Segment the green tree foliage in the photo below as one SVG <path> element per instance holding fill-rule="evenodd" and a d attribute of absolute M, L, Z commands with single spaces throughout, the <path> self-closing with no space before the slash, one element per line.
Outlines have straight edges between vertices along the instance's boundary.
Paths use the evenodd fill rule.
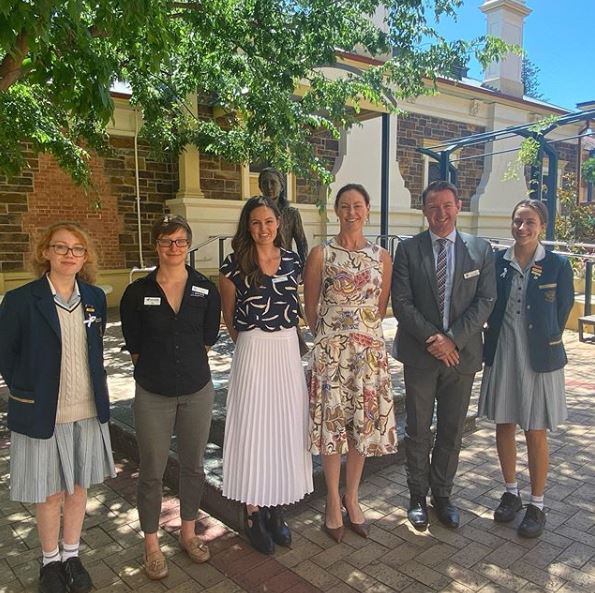
<path fill-rule="evenodd" d="M 566 174 L 563 179 L 562 187 L 557 192 L 560 208 L 555 225 L 555 234 L 556 240 L 568 243 L 569 252 L 584 253 L 584 248 L 574 247 L 573 243 L 590 243 L 595 244 L 595 211 L 592 204 L 578 204 L 576 192 L 576 177 L 571 174 Z M 577 273 L 581 274 L 584 266 L 579 260 L 572 260 L 573 266 Z"/>
<path fill-rule="evenodd" d="M 522 66 L 521 77 L 524 88 L 524 94 L 532 98 L 544 101 L 548 100 L 543 94 L 540 87 L 539 75 L 540 73 L 540 68 L 531 60 L 528 57 L 524 56 L 522 60 Z"/>
<path fill-rule="evenodd" d="M 77 182 L 87 184 L 89 179 L 87 148 L 99 149 L 107 147 L 106 127 L 115 111 L 109 88 L 117 81 L 126 81 L 132 91 L 132 100 L 144 117 L 143 135 L 156 146 L 176 153 L 191 142 L 204 152 L 236 162 L 264 159 L 283 169 L 328 175 L 311 150 L 310 135 L 324 130 L 336 137 L 355 122 L 362 99 L 394 108 L 393 100 L 433 92 L 427 83 L 475 53 L 485 65 L 509 49 L 498 39 L 482 38 L 469 42 L 446 43 L 432 28 L 442 15 L 454 15 L 462 0 L 395 0 L 383 3 L 365 0 L 5 0 L 0 3 L 0 173 L 14 174 L 25 166 L 23 143 L 35 152 L 50 152 Z M 393 55 L 391 60 L 332 80 L 322 67 L 337 63 L 338 51 L 364 50 L 371 56 Z M 200 103 L 220 107 L 224 116 L 218 119 L 195 117 L 184 101 L 195 92 Z M 381 31 L 370 18 L 380 6 L 387 6 L 387 26 Z"/>

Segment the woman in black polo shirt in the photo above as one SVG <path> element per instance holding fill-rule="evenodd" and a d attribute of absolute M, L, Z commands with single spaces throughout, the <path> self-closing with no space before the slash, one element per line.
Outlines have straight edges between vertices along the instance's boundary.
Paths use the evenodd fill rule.
<path fill-rule="evenodd" d="M 194 562 L 203 562 L 209 559 L 209 549 L 195 534 L 195 522 L 201 499 L 204 481 L 203 456 L 209 433 L 214 393 L 207 355 L 208 350 L 217 340 L 219 329 L 220 301 L 217 289 L 208 279 L 185 263 L 192 238 L 192 232 L 186 220 L 178 216 L 166 216 L 154 225 L 152 233 L 159 264 L 155 271 L 129 285 L 124 294 L 120 306 L 123 334 L 134 365 L 136 388 L 134 407 L 135 425 L 140 458 L 138 489 L 138 505 L 140 522 L 145 538 L 145 570 L 150 579 L 161 579 L 168 575 L 167 563 L 159 547 L 158 530 L 162 496 L 162 480 L 166 465 L 172 434 L 176 434 L 180 473 L 179 489 L 181 522 L 180 545 Z"/>

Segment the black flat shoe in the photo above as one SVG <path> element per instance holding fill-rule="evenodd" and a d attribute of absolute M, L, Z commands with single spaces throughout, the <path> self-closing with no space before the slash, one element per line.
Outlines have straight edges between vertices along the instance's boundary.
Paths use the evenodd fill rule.
<path fill-rule="evenodd" d="M 38 589 L 39 593 L 68 593 L 67 579 L 62 562 L 60 561 L 54 561 L 40 568 L 40 573 L 38 585 Z"/>
<path fill-rule="evenodd" d="M 535 538 L 540 536 L 543 532 L 546 522 L 546 516 L 544 512 L 534 505 L 528 503 L 526 513 L 522 521 L 517 530 L 518 535 L 525 538 Z"/>
<path fill-rule="evenodd" d="M 93 585 L 91 578 L 88 572 L 84 567 L 79 557 L 71 557 L 64 562 L 63 564 L 68 586 L 69 593 L 87 593 L 92 589 Z"/>
<path fill-rule="evenodd" d="M 460 523 L 460 515 L 459 511 L 450 501 L 449 497 L 432 496 L 431 501 L 432 504 L 440 522 L 444 525 L 451 528 L 458 528 Z"/>
<path fill-rule="evenodd" d="M 286 547 L 290 546 L 292 542 L 291 532 L 287 523 L 284 518 L 282 506 L 276 506 L 266 508 L 266 525 L 267 529 L 271 535 L 274 542 L 278 545 Z"/>
<path fill-rule="evenodd" d="M 264 554 L 269 555 L 273 554 L 275 550 L 274 543 L 270 533 L 267 531 L 265 523 L 265 511 L 262 509 L 247 516 L 246 533 L 251 544 L 256 550 Z"/>
<path fill-rule="evenodd" d="M 425 497 L 413 497 L 412 495 L 407 513 L 408 519 L 415 529 L 420 530 L 426 529 L 428 524 L 428 518 L 427 505 Z"/>
<path fill-rule="evenodd" d="M 515 495 L 509 492 L 505 492 L 501 498 L 500 503 L 494 512 L 494 521 L 501 523 L 507 523 L 514 520 L 518 511 L 522 509 L 522 501 L 520 495 Z"/>

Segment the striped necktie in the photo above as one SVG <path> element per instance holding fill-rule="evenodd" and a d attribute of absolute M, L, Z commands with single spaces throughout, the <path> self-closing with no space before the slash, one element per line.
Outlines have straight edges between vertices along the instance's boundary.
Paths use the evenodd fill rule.
<path fill-rule="evenodd" d="M 445 297 L 447 273 L 447 252 L 446 247 L 447 239 L 443 238 L 437 239 L 439 247 L 437 262 L 436 273 L 439 303 L 441 317 L 443 318 L 444 314 Z"/>

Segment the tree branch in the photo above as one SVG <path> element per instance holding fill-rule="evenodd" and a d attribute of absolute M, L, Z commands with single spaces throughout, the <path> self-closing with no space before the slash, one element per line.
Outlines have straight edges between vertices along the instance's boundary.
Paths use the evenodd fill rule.
<path fill-rule="evenodd" d="M 26 31 L 21 31 L 18 35 L 16 40 L 15 47 L 12 52 L 8 53 L 4 58 L 0 64 L 0 92 L 5 91 L 20 78 L 22 71 L 22 66 L 24 59 L 28 52 L 28 43 Z"/>

